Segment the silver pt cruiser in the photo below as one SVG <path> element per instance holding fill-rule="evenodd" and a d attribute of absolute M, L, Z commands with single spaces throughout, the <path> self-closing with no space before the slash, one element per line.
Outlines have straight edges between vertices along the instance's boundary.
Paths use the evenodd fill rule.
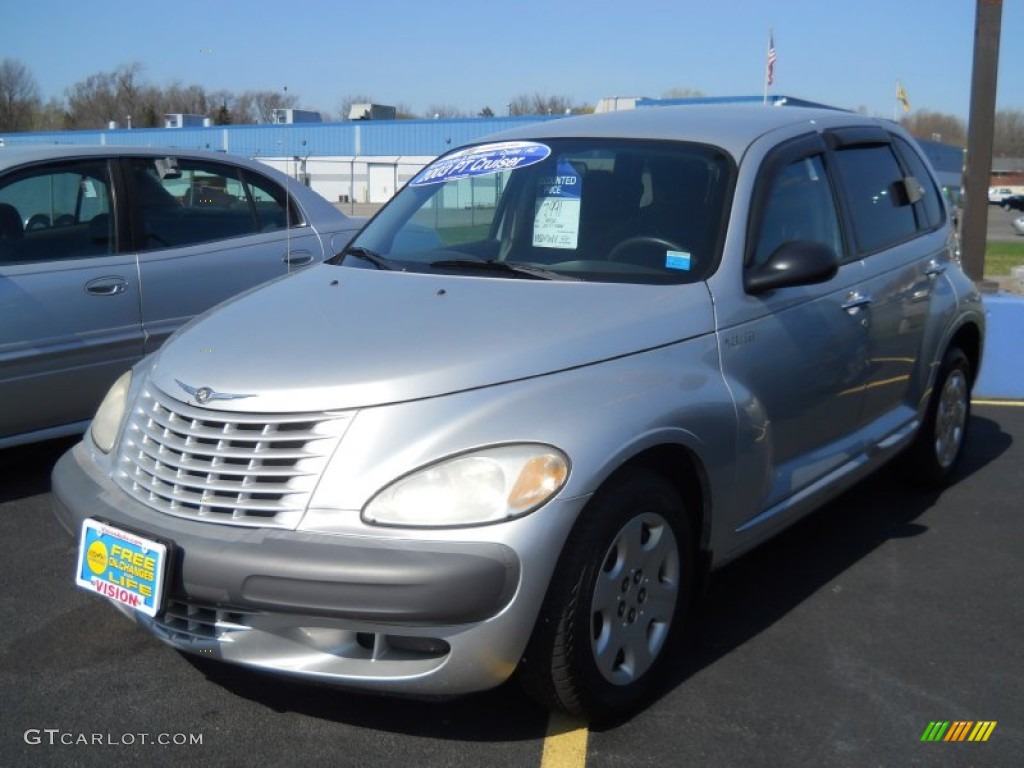
<path fill-rule="evenodd" d="M 342 686 L 419 695 L 460 694 L 495 686 L 515 673 L 542 702 L 591 718 L 630 712 L 656 695 L 660 668 L 679 649 L 676 640 L 698 577 L 749 550 L 895 457 L 932 485 L 949 480 L 964 448 L 972 385 L 981 360 L 985 322 L 980 297 L 957 263 L 949 217 L 930 167 L 911 138 L 895 125 L 839 111 L 702 106 L 654 109 L 546 122 L 448 153 L 424 169 L 333 260 L 230 301 L 185 327 L 113 385 L 84 439 L 59 461 L 52 476 L 56 515 L 80 543 L 75 582 L 109 600 L 172 647 L 230 662 Z"/>

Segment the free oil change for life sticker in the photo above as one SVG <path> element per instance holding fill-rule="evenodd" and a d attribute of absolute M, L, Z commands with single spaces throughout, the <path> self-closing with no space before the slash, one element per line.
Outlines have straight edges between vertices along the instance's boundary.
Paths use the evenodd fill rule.
<path fill-rule="evenodd" d="M 573 166 L 564 160 L 558 160 L 555 176 L 541 178 L 538 183 L 532 245 L 536 247 L 576 249 L 578 241 L 582 185 L 582 179 Z"/>
<path fill-rule="evenodd" d="M 454 152 L 434 162 L 414 177 L 408 184 L 413 187 L 423 186 L 524 168 L 546 159 L 550 154 L 550 147 L 536 142 L 515 141 L 481 145 Z"/>

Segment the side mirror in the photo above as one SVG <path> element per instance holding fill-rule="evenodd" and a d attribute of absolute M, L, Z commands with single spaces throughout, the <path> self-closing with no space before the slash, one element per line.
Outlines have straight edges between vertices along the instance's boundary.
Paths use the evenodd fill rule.
<path fill-rule="evenodd" d="M 806 241 L 790 241 L 782 244 L 773 252 L 765 262 L 748 269 L 745 275 L 745 290 L 752 295 L 779 288 L 814 284 L 824 282 L 832 278 L 838 271 L 840 263 L 839 257 L 833 249 L 821 243 Z"/>

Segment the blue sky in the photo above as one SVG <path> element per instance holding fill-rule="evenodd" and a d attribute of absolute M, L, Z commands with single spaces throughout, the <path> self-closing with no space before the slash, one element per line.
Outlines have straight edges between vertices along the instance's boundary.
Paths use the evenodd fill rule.
<path fill-rule="evenodd" d="M 459 0 L 360 0 L 205 0 L 90 0 L 20 0 L 6 3 L 0 21 L 0 56 L 20 59 L 35 74 L 45 98 L 62 95 L 64 88 L 92 73 L 135 61 L 143 63 L 145 79 L 157 85 L 199 83 L 209 90 L 288 89 L 304 106 L 335 112 L 344 96 L 366 93 L 382 104 L 404 104 L 421 114 L 432 104 L 449 104 L 473 114 L 487 105 L 501 115 L 508 101 L 522 93 L 566 94 L 576 103 L 594 103 L 604 95 L 661 96 L 668 88 L 696 88 L 711 96 L 761 94 L 769 26 L 773 28 L 777 58 L 774 92 L 892 117 L 896 79 L 902 82 L 913 108 L 947 112 L 966 118 L 969 105 L 975 3 L 971 0 L 773 0 L 590 0 L 518 0 L 505 4 Z M 997 107 L 1024 110 L 1024 0 L 1004 0 Z"/>

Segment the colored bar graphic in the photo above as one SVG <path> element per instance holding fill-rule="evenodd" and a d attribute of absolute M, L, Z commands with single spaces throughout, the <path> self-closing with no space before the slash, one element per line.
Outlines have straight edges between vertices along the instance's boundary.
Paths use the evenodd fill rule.
<path fill-rule="evenodd" d="M 940 741 L 950 725 L 949 721 L 931 721 L 922 736 L 920 741 Z"/>
<path fill-rule="evenodd" d="M 954 721 L 944 740 L 945 741 L 961 741 L 966 737 L 968 729 L 973 723 L 970 721 Z"/>
<path fill-rule="evenodd" d="M 921 737 L 921 742 L 935 742 L 939 741 L 954 742 L 972 741 L 979 742 L 988 741 L 998 721 L 930 721 Z"/>
<path fill-rule="evenodd" d="M 987 741 L 994 729 L 998 721 L 979 721 L 968 738 L 969 741 Z"/>

